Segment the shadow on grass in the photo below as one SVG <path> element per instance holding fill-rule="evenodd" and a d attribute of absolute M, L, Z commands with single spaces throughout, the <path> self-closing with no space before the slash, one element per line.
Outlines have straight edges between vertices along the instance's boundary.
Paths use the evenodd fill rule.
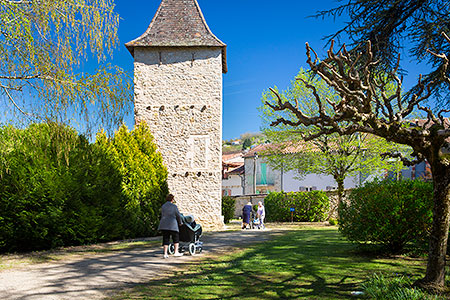
<path fill-rule="evenodd" d="M 349 299 L 352 291 L 356 291 L 364 280 L 371 274 L 375 272 L 412 274 L 419 277 L 423 271 L 423 262 L 402 260 L 398 258 L 394 260 L 371 257 L 366 255 L 362 256 L 355 254 L 355 246 L 344 240 L 335 228 L 318 228 L 293 231 L 267 242 L 219 258 L 197 263 L 191 265 L 188 271 L 183 271 L 168 279 L 157 280 L 141 285 L 112 299 Z"/>

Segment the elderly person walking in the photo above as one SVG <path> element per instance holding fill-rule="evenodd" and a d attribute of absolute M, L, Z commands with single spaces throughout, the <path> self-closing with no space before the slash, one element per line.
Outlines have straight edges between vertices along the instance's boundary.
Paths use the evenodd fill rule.
<path fill-rule="evenodd" d="M 259 201 L 258 204 L 257 216 L 260 221 L 260 228 L 266 229 L 265 228 L 264 222 L 265 214 L 265 209 L 261 201 Z"/>
<path fill-rule="evenodd" d="M 243 208 L 242 213 L 242 217 L 243 221 L 242 225 L 242 229 L 246 229 L 248 224 L 249 225 L 250 225 L 250 221 L 252 210 L 252 203 L 249 201 Z"/>
<path fill-rule="evenodd" d="M 166 203 L 162 205 L 161 214 L 161 218 L 158 230 L 162 230 L 163 238 L 164 258 L 168 258 L 168 249 L 170 242 L 170 236 L 174 244 L 174 256 L 182 256 L 183 254 L 179 252 L 179 227 L 182 223 L 181 217 L 179 211 L 177 207 L 174 203 L 174 197 L 172 194 L 168 194 L 166 198 Z"/>

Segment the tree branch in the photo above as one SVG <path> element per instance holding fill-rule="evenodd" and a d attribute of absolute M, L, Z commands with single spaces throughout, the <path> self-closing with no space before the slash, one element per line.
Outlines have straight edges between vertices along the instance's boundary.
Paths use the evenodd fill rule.
<path fill-rule="evenodd" d="M 402 153 L 398 152 L 393 153 L 391 152 L 381 153 L 382 158 L 383 157 L 387 157 L 396 158 L 400 159 L 405 166 L 413 166 L 418 164 L 424 161 L 426 159 L 420 154 L 415 154 L 417 155 L 417 159 L 413 160 L 410 160 L 405 157 L 404 156 Z"/>

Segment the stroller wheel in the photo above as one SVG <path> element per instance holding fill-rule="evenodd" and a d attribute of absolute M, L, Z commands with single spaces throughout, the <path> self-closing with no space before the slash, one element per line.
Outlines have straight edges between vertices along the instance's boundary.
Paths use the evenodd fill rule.
<path fill-rule="evenodd" d="M 168 253 L 172 255 L 172 253 L 173 255 L 175 251 L 175 247 L 174 244 L 169 244 L 168 251 Z"/>
<path fill-rule="evenodd" d="M 194 243 L 190 243 L 189 246 L 189 251 L 190 255 L 193 255 L 191 256 L 195 255 L 196 251 L 196 247 Z"/>

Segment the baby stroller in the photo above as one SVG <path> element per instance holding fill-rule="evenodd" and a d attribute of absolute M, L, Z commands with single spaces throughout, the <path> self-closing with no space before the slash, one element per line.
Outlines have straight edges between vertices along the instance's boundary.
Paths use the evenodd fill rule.
<path fill-rule="evenodd" d="M 181 214 L 182 225 L 179 226 L 179 235 L 180 239 L 179 252 L 184 252 L 188 250 L 191 256 L 197 253 L 201 253 L 203 248 L 203 242 L 200 242 L 200 238 L 202 234 L 202 228 L 200 224 L 196 224 L 193 216 L 187 215 L 189 216 L 184 216 Z M 169 254 L 174 254 L 174 244 L 170 244 L 168 250 Z"/>

